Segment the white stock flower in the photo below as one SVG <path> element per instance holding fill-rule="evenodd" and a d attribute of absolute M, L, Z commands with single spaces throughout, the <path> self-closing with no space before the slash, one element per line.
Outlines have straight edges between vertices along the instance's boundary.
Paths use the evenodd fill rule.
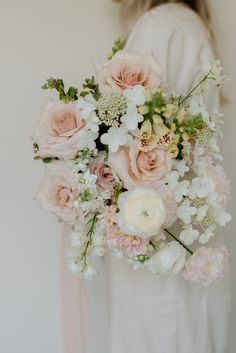
<path fill-rule="evenodd" d="M 132 191 L 128 191 L 123 193 L 119 198 L 118 202 L 119 212 L 117 218 L 117 222 L 120 229 L 124 234 L 132 236 L 136 236 L 144 239 L 153 236 L 157 235 L 159 231 L 165 220 L 166 214 L 166 210 L 159 193 L 154 190 L 147 188 L 137 188 Z"/>
<path fill-rule="evenodd" d="M 199 235 L 199 231 L 194 229 L 193 228 L 191 224 L 190 224 L 181 232 L 180 236 L 180 240 L 184 242 L 187 245 L 191 245 L 194 241 L 198 239 Z"/>
<path fill-rule="evenodd" d="M 191 217 L 197 213 L 197 209 L 195 207 L 191 207 L 191 203 L 190 203 L 189 199 L 185 199 L 182 204 L 178 207 L 177 212 L 177 217 L 181 219 L 184 223 L 185 224 L 187 225 L 191 223 Z"/>
<path fill-rule="evenodd" d="M 202 244 L 206 244 L 210 239 L 210 238 L 214 236 L 214 232 L 216 228 L 216 225 L 214 224 L 210 226 L 209 226 L 201 236 L 200 235 L 199 242 Z"/>
<path fill-rule="evenodd" d="M 133 103 L 137 106 L 143 105 L 145 103 L 146 99 L 143 86 L 139 85 L 137 85 L 132 88 L 128 89 L 127 89 L 123 92 L 125 97 L 126 97 L 128 101 Z"/>
<path fill-rule="evenodd" d="M 185 173 L 189 172 L 190 168 L 187 165 L 185 160 L 180 161 L 176 162 L 175 167 L 175 168 L 178 172 L 181 177 L 182 177 L 186 174 Z"/>
<path fill-rule="evenodd" d="M 109 131 L 101 136 L 101 141 L 104 145 L 108 145 L 110 151 L 113 152 L 117 152 L 120 146 L 126 144 L 128 137 L 127 130 L 124 126 L 120 127 L 113 126 L 108 130 Z"/>
<path fill-rule="evenodd" d="M 213 181 L 209 178 L 203 178 L 197 177 L 193 179 L 191 185 L 189 189 L 189 195 L 190 199 L 200 198 L 204 198 L 211 194 L 214 190 L 214 188 Z"/>
<path fill-rule="evenodd" d="M 124 123 L 128 130 L 133 131 L 137 129 L 138 125 L 138 123 L 142 122 L 144 119 L 144 117 L 140 114 L 138 113 L 136 105 L 134 103 L 130 103 L 127 108 L 127 112 L 121 117 L 121 121 Z"/>
<path fill-rule="evenodd" d="M 183 246 L 181 246 L 178 242 L 174 241 L 172 241 L 165 246 L 160 250 L 149 260 L 148 267 L 151 272 L 155 274 L 164 275 L 175 275 L 179 273 L 183 268 L 185 264 L 186 255 L 186 251 Z"/>

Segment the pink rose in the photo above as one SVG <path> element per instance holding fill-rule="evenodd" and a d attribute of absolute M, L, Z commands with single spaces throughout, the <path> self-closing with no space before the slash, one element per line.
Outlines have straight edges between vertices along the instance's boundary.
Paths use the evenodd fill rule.
<path fill-rule="evenodd" d="M 138 187 L 150 187 L 155 189 L 162 185 L 167 174 L 171 172 L 173 162 L 170 156 L 165 150 L 155 147 L 151 151 L 145 152 L 138 150 L 138 139 L 130 137 L 129 142 L 127 145 L 121 147 L 118 152 L 114 153 L 109 152 L 108 163 L 112 169 L 119 177 L 124 184 L 124 186 L 128 191 Z"/>
<path fill-rule="evenodd" d="M 107 189 L 110 193 L 112 197 L 114 190 L 115 178 L 112 172 L 111 168 L 106 165 L 104 159 L 104 153 L 100 152 L 98 156 L 94 158 L 94 159 L 90 165 L 90 171 L 91 173 L 96 175 L 97 177 L 97 182 L 96 182 L 98 189 L 100 192 L 107 191 Z"/>
<path fill-rule="evenodd" d="M 52 157 L 65 158 L 73 157 L 76 153 L 80 146 L 80 142 L 83 143 L 84 134 L 86 133 L 85 122 L 78 111 L 74 102 L 71 102 L 67 104 L 60 102 L 56 103 L 50 100 L 50 103 L 48 102 L 39 121 L 35 131 L 32 136 L 33 141 L 38 144 L 39 148 L 38 155 L 42 158 Z"/>
<path fill-rule="evenodd" d="M 74 206 L 74 200 L 76 192 L 76 182 L 75 177 L 65 164 L 61 162 L 53 162 L 48 165 L 43 179 L 39 188 L 39 190 L 35 198 L 37 203 L 43 208 L 55 214 L 61 221 L 70 222 L 74 220 L 77 215 L 77 211 Z"/>
<path fill-rule="evenodd" d="M 145 87 L 148 87 L 152 90 L 156 89 L 161 86 L 162 80 L 163 71 L 162 69 L 151 54 L 139 55 L 130 53 L 126 50 L 124 50 L 116 53 L 112 59 L 103 64 L 103 68 L 98 71 L 98 79 L 101 90 L 114 89 L 122 92 L 123 90 L 131 88 L 137 85 L 141 85 Z"/>
<path fill-rule="evenodd" d="M 184 278 L 188 281 L 194 283 L 199 283 L 204 286 L 208 286 L 213 283 L 215 283 L 222 279 L 227 267 L 228 263 L 228 259 L 229 253 L 225 246 L 220 247 L 215 249 L 202 247 L 197 250 L 186 263 L 186 269 L 183 273 Z"/>

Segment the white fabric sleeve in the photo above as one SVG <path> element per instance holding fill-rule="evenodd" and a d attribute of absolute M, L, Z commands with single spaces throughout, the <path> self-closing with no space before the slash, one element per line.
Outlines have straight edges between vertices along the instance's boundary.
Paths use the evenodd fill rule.
<path fill-rule="evenodd" d="M 171 85 L 175 94 L 184 94 L 188 92 L 205 72 L 208 70 L 210 61 L 213 59 L 213 53 L 208 38 L 207 32 L 200 18 L 191 10 L 179 4 L 173 4 L 159 6 L 145 14 L 138 22 L 130 35 L 126 44 L 126 49 L 132 52 L 143 54 L 150 51 L 164 70 L 164 82 Z"/>

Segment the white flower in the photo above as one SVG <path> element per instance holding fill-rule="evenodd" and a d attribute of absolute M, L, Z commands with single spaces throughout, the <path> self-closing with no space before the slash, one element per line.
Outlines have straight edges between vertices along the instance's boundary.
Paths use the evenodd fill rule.
<path fill-rule="evenodd" d="M 196 197 L 200 198 L 204 198 L 211 194 L 214 190 L 214 188 L 213 181 L 209 178 L 201 178 L 197 177 L 193 179 L 189 190 L 189 196 L 191 199 L 195 199 Z"/>
<path fill-rule="evenodd" d="M 189 107 L 189 113 L 194 116 L 201 114 L 203 120 L 211 130 L 215 130 L 216 125 L 215 124 L 215 123 L 210 120 L 209 112 L 208 111 L 205 105 L 204 100 L 202 95 L 196 95 L 190 100 Z"/>
<path fill-rule="evenodd" d="M 127 108 L 127 110 L 126 114 L 121 117 L 121 121 L 124 123 L 128 130 L 132 131 L 138 128 L 138 123 L 142 122 L 144 119 L 144 117 L 142 115 L 138 113 L 136 105 L 132 103 L 130 103 Z"/>
<path fill-rule="evenodd" d="M 209 226 L 203 234 L 202 233 L 199 239 L 199 242 L 202 244 L 206 244 L 210 239 L 210 238 L 214 236 L 214 232 L 216 228 L 216 225 L 214 224 L 210 226 Z"/>
<path fill-rule="evenodd" d="M 183 196 L 187 196 L 189 191 L 190 182 L 187 180 L 183 180 L 185 181 L 179 182 L 174 191 L 175 197 L 175 201 L 177 202 L 181 202 L 183 198 Z"/>
<path fill-rule="evenodd" d="M 87 262 L 86 267 L 82 274 L 85 278 L 85 279 L 90 280 L 91 280 L 98 274 L 98 270 L 93 266 L 90 264 L 88 263 Z"/>
<path fill-rule="evenodd" d="M 89 94 L 84 97 L 79 97 L 78 101 L 77 102 L 77 107 L 81 112 L 84 119 L 87 120 L 90 116 L 91 113 L 95 111 L 96 107 L 96 101 L 93 97 L 92 94 Z"/>
<path fill-rule="evenodd" d="M 95 112 L 92 112 L 86 122 L 86 126 L 88 130 L 92 130 L 93 132 L 97 132 L 99 131 L 99 127 L 100 121 L 98 117 Z"/>
<path fill-rule="evenodd" d="M 147 188 L 137 188 L 132 191 L 128 191 L 123 193 L 119 198 L 118 202 L 118 206 L 120 210 L 117 217 L 117 222 L 120 229 L 124 234 L 132 236 L 137 236 L 141 238 L 146 238 L 157 235 L 159 231 L 165 220 L 166 214 L 166 210 L 159 193 L 154 190 Z"/>
<path fill-rule="evenodd" d="M 126 144 L 128 137 L 127 130 L 124 126 L 120 127 L 121 128 L 113 126 L 108 130 L 109 131 L 101 136 L 101 141 L 104 145 L 108 145 L 110 151 L 113 152 L 117 152 L 120 146 Z"/>
<path fill-rule="evenodd" d="M 181 246 L 178 242 L 174 241 L 169 243 L 163 248 L 154 255 L 150 260 L 148 264 L 148 267 L 151 272 L 155 274 L 164 275 L 175 275 L 179 273 L 183 268 L 185 264 L 186 255 L 186 251 L 183 246 Z"/>
<path fill-rule="evenodd" d="M 80 138 L 77 144 L 77 146 L 78 150 L 83 150 L 87 148 L 91 150 L 95 149 L 96 147 L 95 140 L 97 139 L 98 135 L 98 133 L 90 130 L 88 131 L 84 130 L 82 131 L 81 129 Z"/>
<path fill-rule="evenodd" d="M 143 86 L 139 85 L 137 85 L 132 88 L 128 89 L 127 89 L 123 92 L 125 97 L 126 97 L 129 102 L 133 103 L 138 106 L 142 105 L 145 103 L 146 99 Z"/>
<path fill-rule="evenodd" d="M 185 173 L 189 172 L 190 168 L 187 165 L 185 160 L 180 161 L 176 162 L 175 168 L 178 172 L 181 177 L 182 177 L 186 174 Z"/>
<path fill-rule="evenodd" d="M 215 85 L 218 86 L 224 83 L 230 79 L 228 75 L 223 75 L 223 68 L 221 64 L 220 60 L 214 60 L 216 61 L 212 61 L 211 66 L 211 75 L 215 81 Z"/>
<path fill-rule="evenodd" d="M 203 205 L 199 207 L 198 206 L 197 213 L 197 220 L 198 222 L 202 222 L 206 216 L 207 213 L 209 209 L 209 205 L 205 204 L 206 205 Z"/>
<path fill-rule="evenodd" d="M 181 233 L 180 236 L 180 240 L 184 242 L 187 245 L 191 245 L 197 238 L 198 240 L 199 235 L 199 231 L 194 229 L 193 229 L 192 225 L 188 225 Z"/>
<path fill-rule="evenodd" d="M 191 207 L 191 205 L 189 199 L 187 199 L 181 204 L 182 205 L 178 207 L 177 212 L 177 217 L 181 219 L 186 225 L 191 223 L 191 217 L 197 213 L 197 209 L 195 207 Z"/>
<path fill-rule="evenodd" d="M 227 223 L 229 223 L 232 219 L 232 217 L 230 213 L 226 212 L 226 210 L 220 204 L 216 205 L 218 206 L 217 209 L 213 210 L 215 211 L 214 214 L 216 222 L 222 227 L 225 227 Z"/>
<path fill-rule="evenodd" d="M 166 181 L 171 188 L 174 189 L 177 187 L 179 178 L 179 172 L 175 171 L 172 172 L 166 176 Z"/>

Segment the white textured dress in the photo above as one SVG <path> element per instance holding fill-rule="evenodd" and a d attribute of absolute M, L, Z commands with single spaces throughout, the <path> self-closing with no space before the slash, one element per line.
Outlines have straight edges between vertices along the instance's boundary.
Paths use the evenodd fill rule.
<path fill-rule="evenodd" d="M 229 282 L 227 277 L 219 283 L 208 288 L 187 283 L 180 275 L 166 278 L 155 276 L 146 270 L 141 270 L 134 272 L 131 266 L 122 260 L 108 256 L 105 260 L 105 268 L 100 278 L 87 285 L 89 314 L 88 339 L 87 353 L 226 353 L 227 328 L 230 299 Z M 209 44 L 207 32 L 199 17 L 191 10 L 180 4 L 160 5 L 143 16 L 136 25 L 127 42 L 127 49 L 136 53 L 152 52 L 164 70 L 165 82 L 170 83 L 176 94 L 182 94 L 188 92 L 206 69 L 213 56 L 211 48 Z M 75 345 L 64 353 L 81 353 Z M 216 236 L 213 243 L 222 243 L 221 236 Z"/>

